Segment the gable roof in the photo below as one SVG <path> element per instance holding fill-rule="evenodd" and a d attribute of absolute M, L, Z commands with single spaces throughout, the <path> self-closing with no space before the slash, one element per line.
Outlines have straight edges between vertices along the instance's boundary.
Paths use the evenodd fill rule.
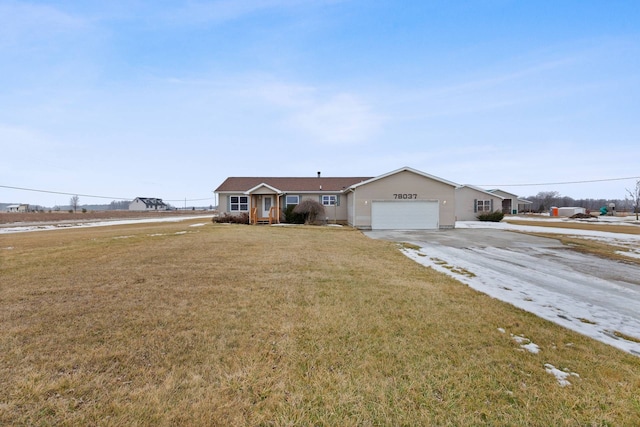
<path fill-rule="evenodd" d="M 145 204 L 147 207 L 152 206 L 166 206 L 166 205 L 162 200 L 162 199 L 157 198 L 137 197 L 133 201 L 138 200 Z"/>
<path fill-rule="evenodd" d="M 248 194 L 256 191 L 260 188 L 266 188 L 278 194 L 282 194 L 282 191 L 270 185 L 263 182 L 251 188 L 244 193 Z"/>
<path fill-rule="evenodd" d="M 365 185 L 378 180 L 406 171 L 437 181 L 454 187 L 458 187 L 458 184 L 452 182 L 429 174 L 420 171 L 409 167 L 404 167 L 373 178 L 371 178 L 365 181 L 357 183 L 349 187 L 350 190 L 354 189 L 360 186 Z"/>
<path fill-rule="evenodd" d="M 229 192 L 239 192 L 244 193 L 264 185 L 283 193 L 306 192 L 318 192 L 321 188 L 323 192 L 340 192 L 353 185 L 371 179 L 368 177 L 228 177 L 220 186 L 214 190 L 216 193 Z"/>
<path fill-rule="evenodd" d="M 464 188 L 468 188 L 478 192 L 484 193 L 493 197 L 500 198 L 498 199 L 503 199 L 505 198 L 497 194 L 469 184 L 465 184 L 456 188 L 456 190 L 462 189 Z"/>
<path fill-rule="evenodd" d="M 516 198 L 517 200 L 518 196 L 516 194 L 512 193 L 499 189 L 491 189 L 486 191 L 490 192 L 488 193 L 498 194 L 500 193 L 509 196 L 513 196 L 511 197 L 502 197 L 505 198 Z"/>

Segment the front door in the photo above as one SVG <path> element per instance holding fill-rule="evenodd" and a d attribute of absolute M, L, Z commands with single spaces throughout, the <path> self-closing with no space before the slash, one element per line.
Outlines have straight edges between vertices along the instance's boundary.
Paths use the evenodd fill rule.
<path fill-rule="evenodd" d="M 504 199 L 502 202 L 502 212 L 505 214 L 509 214 L 513 213 L 511 211 L 512 206 L 511 205 L 511 199 Z"/>
<path fill-rule="evenodd" d="M 265 218 L 269 217 L 269 214 L 270 210 L 273 205 L 273 196 L 263 196 L 263 210 L 262 217 Z"/>

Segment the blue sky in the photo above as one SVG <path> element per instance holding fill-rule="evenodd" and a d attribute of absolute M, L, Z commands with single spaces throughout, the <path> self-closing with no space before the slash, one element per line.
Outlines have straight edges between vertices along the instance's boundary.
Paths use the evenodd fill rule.
<path fill-rule="evenodd" d="M 80 196 L 80 203 L 109 203 L 113 198 L 160 197 L 178 206 L 213 204 L 212 191 L 228 176 L 316 176 L 376 176 L 406 165 L 457 183 L 496 187 L 524 196 L 552 190 L 576 198 L 624 198 L 634 179 L 576 184 L 520 186 L 512 185 L 601 180 L 640 176 L 640 1 L 390 1 L 288 0 L 79 2 L 75 1 L 0 1 L 0 185 L 107 197 L 103 199 Z M 22 202 L 50 206 L 68 203 L 70 196 L 0 188 L 0 202 Z"/>

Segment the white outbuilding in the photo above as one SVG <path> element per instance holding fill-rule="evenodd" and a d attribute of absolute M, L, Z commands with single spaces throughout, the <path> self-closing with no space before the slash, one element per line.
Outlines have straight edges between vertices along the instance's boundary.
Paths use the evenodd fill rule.
<path fill-rule="evenodd" d="M 561 217 L 570 217 L 577 214 L 584 214 L 586 213 L 586 209 L 582 207 L 559 207 L 558 209 L 557 207 L 558 216 Z"/>

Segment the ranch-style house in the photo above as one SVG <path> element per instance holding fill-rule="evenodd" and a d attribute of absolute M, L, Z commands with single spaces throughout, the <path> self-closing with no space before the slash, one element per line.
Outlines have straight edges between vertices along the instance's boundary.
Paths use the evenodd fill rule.
<path fill-rule="evenodd" d="M 218 198 L 218 210 L 220 214 L 248 214 L 250 223 L 278 223 L 285 209 L 290 205 L 295 205 L 308 198 L 319 201 L 325 208 L 326 220 L 363 229 L 439 229 L 454 228 L 456 220 L 475 220 L 478 213 L 502 209 L 503 197 L 472 186 L 463 186 L 409 167 L 404 167 L 375 177 L 324 177 L 319 173 L 314 177 L 229 177 L 214 191 Z"/>

